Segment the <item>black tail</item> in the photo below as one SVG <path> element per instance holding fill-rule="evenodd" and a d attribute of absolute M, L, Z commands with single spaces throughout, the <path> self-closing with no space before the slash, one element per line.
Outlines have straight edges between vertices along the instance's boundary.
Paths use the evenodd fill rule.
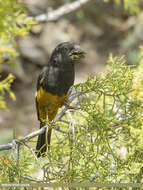
<path fill-rule="evenodd" d="M 48 135 L 46 134 L 46 130 L 42 135 L 41 133 L 38 137 L 36 148 L 36 151 L 37 157 L 44 156 L 44 154 L 47 150 L 47 143 L 48 145 L 48 149 L 50 149 L 50 145 L 51 135 L 52 129 L 49 129 L 48 131 Z M 41 128 L 43 126 L 41 122 L 40 127 Z M 46 142 L 47 139 L 48 142 Z"/>

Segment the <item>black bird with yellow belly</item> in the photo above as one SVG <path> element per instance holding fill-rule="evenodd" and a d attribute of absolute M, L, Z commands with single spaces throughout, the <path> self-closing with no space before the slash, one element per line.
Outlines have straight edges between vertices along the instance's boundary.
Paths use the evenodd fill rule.
<path fill-rule="evenodd" d="M 69 89 L 73 84 L 74 83 L 75 73 L 74 64 L 79 61 L 83 56 L 84 58 L 85 53 L 80 47 L 80 46 L 72 42 L 64 42 L 60 44 L 59 44 L 53 51 L 48 63 L 43 69 L 38 78 L 37 85 L 36 102 L 36 106 L 38 119 L 40 122 L 40 128 L 44 126 L 46 123 L 47 115 L 48 117 L 48 121 L 52 121 L 55 117 L 57 113 L 59 108 L 63 105 L 67 97 Z M 50 142 L 52 129 L 48 129 L 48 134 L 44 133 L 39 135 L 38 138 L 36 149 L 37 156 L 39 157 L 45 153 L 47 149 L 47 145 L 50 146 Z"/>

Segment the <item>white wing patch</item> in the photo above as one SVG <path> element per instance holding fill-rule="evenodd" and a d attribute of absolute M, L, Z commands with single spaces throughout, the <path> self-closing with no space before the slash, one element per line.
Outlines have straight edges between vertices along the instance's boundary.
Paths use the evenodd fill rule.
<path fill-rule="evenodd" d="M 35 93 L 35 99 L 37 96 L 37 90 Z"/>

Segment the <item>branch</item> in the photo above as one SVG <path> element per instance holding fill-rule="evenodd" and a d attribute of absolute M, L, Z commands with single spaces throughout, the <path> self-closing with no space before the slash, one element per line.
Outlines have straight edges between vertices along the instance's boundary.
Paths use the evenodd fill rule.
<path fill-rule="evenodd" d="M 12 148 L 14 146 L 13 143 L 7 143 L 9 144 L 0 145 L 0 151 L 4 150 L 8 150 Z"/>
<path fill-rule="evenodd" d="M 14 154 L 15 162 L 18 168 L 19 162 L 19 148 L 20 144 L 16 142 L 18 141 L 15 139 L 12 141 L 14 148 Z"/>
<path fill-rule="evenodd" d="M 40 162 L 32 148 L 28 143 L 24 142 L 24 144 L 30 151 L 33 155 L 37 163 L 42 170 L 43 168 Z"/>
<path fill-rule="evenodd" d="M 69 108 L 71 107 L 67 106 L 71 104 L 73 100 L 82 95 L 86 93 L 87 92 L 78 92 L 80 93 L 75 93 L 70 96 L 67 101 L 64 109 L 58 114 L 57 115 L 55 119 L 54 118 L 53 122 L 59 121 L 68 109 L 71 109 Z"/>
<path fill-rule="evenodd" d="M 71 121 L 72 127 L 72 131 L 73 141 L 76 145 L 75 134 L 75 124 L 76 124 L 74 119 L 73 118 L 71 113 L 70 112 L 69 110 L 68 112 L 67 112 L 69 117 Z"/>
<path fill-rule="evenodd" d="M 43 180 L 35 179 L 32 178 L 28 176 L 25 176 L 21 175 L 22 178 L 26 180 L 37 182 L 43 182 Z"/>
<path fill-rule="evenodd" d="M 24 143 L 28 141 L 32 138 L 34 138 L 34 137 L 39 135 L 45 132 L 45 130 L 49 129 L 48 128 L 48 125 L 47 125 L 43 127 L 42 128 L 31 133 L 26 136 L 22 139 L 18 140 L 14 140 L 10 143 L 2 145 L 0 145 L 0 151 L 12 149 L 14 146 L 15 148 L 15 143 L 22 145 L 23 143 L 26 144 Z M 69 106 L 65 107 L 59 114 L 57 114 L 56 118 L 51 122 L 54 123 L 60 120 L 69 108 Z M 84 93 L 85 92 L 79 92 L 81 93 L 76 93 L 71 95 L 67 101 L 68 105 L 71 103 L 72 103 L 72 101 Z"/>
<path fill-rule="evenodd" d="M 15 143 L 20 144 L 24 143 L 25 145 L 25 141 L 26 142 L 32 138 L 34 138 L 34 137 L 39 135 L 40 134 L 44 133 L 44 131 L 49 127 L 47 125 L 45 126 L 40 129 L 29 134 L 22 139 L 17 141 L 14 141 L 14 140 L 10 143 L 2 145 L 0 145 L 0 151 L 12 149 L 14 146 L 15 148 Z"/>
<path fill-rule="evenodd" d="M 44 14 L 39 15 L 34 18 L 36 22 L 50 22 L 55 21 L 62 17 L 70 14 L 75 12 L 76 11 L 80 9 L 92 0 L 77 0 L 77 1 L 70 3 L 67 4 L 62 6 L 55 10 L 52 10 Z"/>

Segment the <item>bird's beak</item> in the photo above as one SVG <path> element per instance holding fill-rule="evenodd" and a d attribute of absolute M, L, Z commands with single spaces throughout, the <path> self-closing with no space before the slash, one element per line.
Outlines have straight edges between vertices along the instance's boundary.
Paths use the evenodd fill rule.
<path fill-rule="evenodd" d="M 75 60 L 80 60 L 78 59 L 84 58 L 86 53 L 85 52 L 82 48 L 79 47 L 81 46 L 75 45 L 74 49 L 70 52 L 70 56 Z"/>

